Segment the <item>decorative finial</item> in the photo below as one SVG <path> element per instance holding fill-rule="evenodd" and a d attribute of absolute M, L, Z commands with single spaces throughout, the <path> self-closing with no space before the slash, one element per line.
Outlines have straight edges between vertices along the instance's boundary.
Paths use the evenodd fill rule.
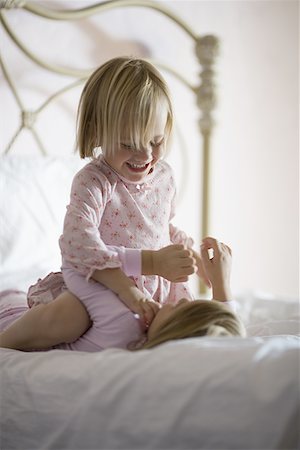
<path fill-rule="evenodd" d="M 219 48 L 218 39 L 212 35 L 206 35 L 198 38 L 196 45 L 196 53 L 202 68 L 200 76 L 201 78 L 201 85 L 196 88 L 197 99 L 197 103 L 201 109 L 202 113 L 202 116 L 200 120 L 200 126 L 202 133 L 210 132 L 213 125 L 213 120 L 211 116 L 211 111 L 214 109 L 216 101 L 215 90 L 215 86 L 213 80 L 214 73 L 211 66 L 214 64 Z"/>
<path fill-rule="evenodd" d="M 211 65 L 213 64 L 218 53 L 219 47 L 219 43 L 218 38 L 212 35 L 205 35 L 207 36 L 199 37 L 196 44 L 196 53 L 198 57 L 201 64 L 204 65 Z"/>

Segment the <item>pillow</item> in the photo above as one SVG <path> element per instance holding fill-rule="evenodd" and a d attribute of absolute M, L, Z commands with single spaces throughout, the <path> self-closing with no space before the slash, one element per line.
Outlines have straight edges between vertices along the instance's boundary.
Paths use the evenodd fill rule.
<path fill-rule="evenodd" d="M 69 201 L 69 197 L 72 180 L 75 174 L 86 162 L 81 160 L 78 155 L 68 157 L 7 155 L 0 158 L 0 262 L 0 290 L 12 288 L 25 289 L 40 276 L 44 276 L 49 271 L 60 269 L 60 252 L 58 244 L 58 240 L 62 230 L 66 206 Z"/>

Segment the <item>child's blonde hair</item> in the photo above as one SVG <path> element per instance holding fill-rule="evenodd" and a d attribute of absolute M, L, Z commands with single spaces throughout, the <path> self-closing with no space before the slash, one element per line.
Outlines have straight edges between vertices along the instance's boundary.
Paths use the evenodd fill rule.
<path fill-rule="evenodd" d="M 172 313 L 168 319 L 162 323 L 160 327 L 156 330 L 155 335 L 148 339 L 142 348 L 147 349 L 154 347 L 167 341 L 195 337 L 207 336 L 216 337 L 227 336 L 231 337 L 235 336 L 246 337 L 245 327 L 239 318 L 225 305 L 220 302 L 204 300 L 196 300 L 184 305 Z"/>
<path fill-rule="evenodd" d="M 119 57 L 110 60 L 98 68 L 89 78 L 83 90 L 79 103 L 77 121 L 77 145 L 82 158 L 94 156 L 94 150 L 100 146 L 105 154 L 113 154 L 114 150 L 120 148 L 121 140 L 125 138 L 137 149 L 146 147 L 153 136 L 152 135 L 155 117 L 158 108 L 165 104 L 168 112 L 165 133 L 165 143 L 171 132 L 173 124 L 173 114 L 170 96 L 166 83 L 161 75 L 155 67 L 145 60 L 125 57 Z"/>

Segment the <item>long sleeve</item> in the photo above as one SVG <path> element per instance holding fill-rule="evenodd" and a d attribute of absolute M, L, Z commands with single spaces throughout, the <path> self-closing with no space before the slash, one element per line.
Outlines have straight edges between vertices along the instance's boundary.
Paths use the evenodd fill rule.
<path fill-rule="evenodd" d="M 110 200 L 112 187 L 103 174 L 98 170 L 96 166 L 89 164 L 82 169 L 74 178 L 71 191 L 70 204 L 68 205 L 64 223 L 63 234 L 60 239 L 60 246 L 63 259 L 73 265 L 73 267 L 85 276 L 89 278 L 96 269 L 112 268 L 121 267 L 121 262 L 118 253 L 115 249 L 107 247 L 101 238 L 99 229 L 101 220 L 106 203 Z"/>
<path fill-rule="evenodd" d="M 170 238 L 172 243 L 175 244 L 182 244 L 190 248 L 192 248 L 194 244 L 194 242 L 192 238 L 186 235 L 186 233 L 173 225 L 170 223 L 169 227 L 170 233 Z"/>
<path fill-rule="evenodd" d="M 142 250 L 138 249 L 126 248 L 122 246 L 120 247 L 111 246 L 107 246 L 107 248 L 117 253 L 119 257 L 121 263 L 121 267 L 124 273 L 128 276 L 140 276 L 142 271 L 142 256 L 141 254 Z"/>
<path fill-rule="evenodd" d="M 174 196 L 172 200 L 171 206 L 171 210 L 169 227 L 170 239 L 173 244 L 182 244 L 190 248 L 192 248 L 194 244 L 194 242 L 192 238 L 186 235 L 186 233 L 173 225 L 171 222 L 175 215 L 176 193 L 176 189 L 174 189 Z"/>

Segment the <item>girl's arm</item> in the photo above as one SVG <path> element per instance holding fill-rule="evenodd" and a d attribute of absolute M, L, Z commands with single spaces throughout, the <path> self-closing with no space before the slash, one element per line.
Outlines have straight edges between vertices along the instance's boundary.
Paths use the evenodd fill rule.
<path fill-rule="evenodd" d="M 141 274 L 146 275 L 158 275 L 174 282 L 182 282 L 188 280 L 188 275 L 193 274 L 196 270 L 195 260 L 192 255 L 192 251 L 187 249 L 182 245 L 171 245 L 156 251 L 150 250 L 144 250 L 140 251 L 131 249 L 117 249 L 122 264 L 122 268 L 126 268 L 126 274 L 119 268 L 95 270 L 92 276 L 93 279 L 99 282 L 117 294 L 122 301 L 127 305 L 129 309 L 139 314 L 142 319 L 149 325 L 161 306 L 158 303 L 148 298 L 137 288 L 132 280 L 129 276 Z"/>
<path fill-rule="evenodd" d="M 67 261 L 73 268 L 87 279 L 91 277 L 95 270 L 102 270 L 108 268 L 120 268 L 121 264 L 118 254 L 113 247 L 107 246 L 103 240 L 99 230 L 106 204 L 111 200 L 112 192 L 112 188 L 109 182 L 96 165 L 88 164 L 76 174 L 73 180 L 70 197 L 70 201 L 65 216 L 62 236 L 60 238 L 59 242 L 63 260 Z"/>
<path fill-rule="evenodd" d="M 134 281 L 130 278 L 119 268 L 95 270 L 92 276 L 93 279 L 102 284 L 115 293 L 116 293 L 126 306 L 132 311 L 138 314 L 145 324 L 150 324 L 160 308 L 160 304 L 145 296 L 143 292 L 135 285 Z"/>
<path fill-rule="evenodd" d="M 183 282 L 188 281 L 188 276 L 193 274 L 197 270 L 196 263 L 192 250 L 188 249 L 183 244 L 173 244 L 156 251 L 152 250 L 142 250 L 142 274 L 147 275 L 158 275 L 172 282 Z"/>
<path fill-rule="evenodd" d="M 231 262 L 232 258 L 231 254 L 231 250 L 226 244 L 222 243 L 211 237 L 208 237 L 203 240 L 201 247 L 201 254 L 203 265 L 212 287 L 212 296 L 214 300 L 225 302 L 233 300 L 230 285 Z M 213 254 L 209 255 L 209 250 L 211 250 Z"/>
<path fill-rule="evenodd" d="M 197 269 L 197 263 L 196 259 L 193 255 L 193 250 L 187 248 L 182 244 L 173 244 L 157 250 L 142 250 L 122 247 L 106 246 L 111 250 L 117 252 L 121 263 L 121 268 L 127 276 L 152 275 L 158 275 L 172 282 L 183 282 L 188 280 L 188 276 L 194 273 Z"/>

